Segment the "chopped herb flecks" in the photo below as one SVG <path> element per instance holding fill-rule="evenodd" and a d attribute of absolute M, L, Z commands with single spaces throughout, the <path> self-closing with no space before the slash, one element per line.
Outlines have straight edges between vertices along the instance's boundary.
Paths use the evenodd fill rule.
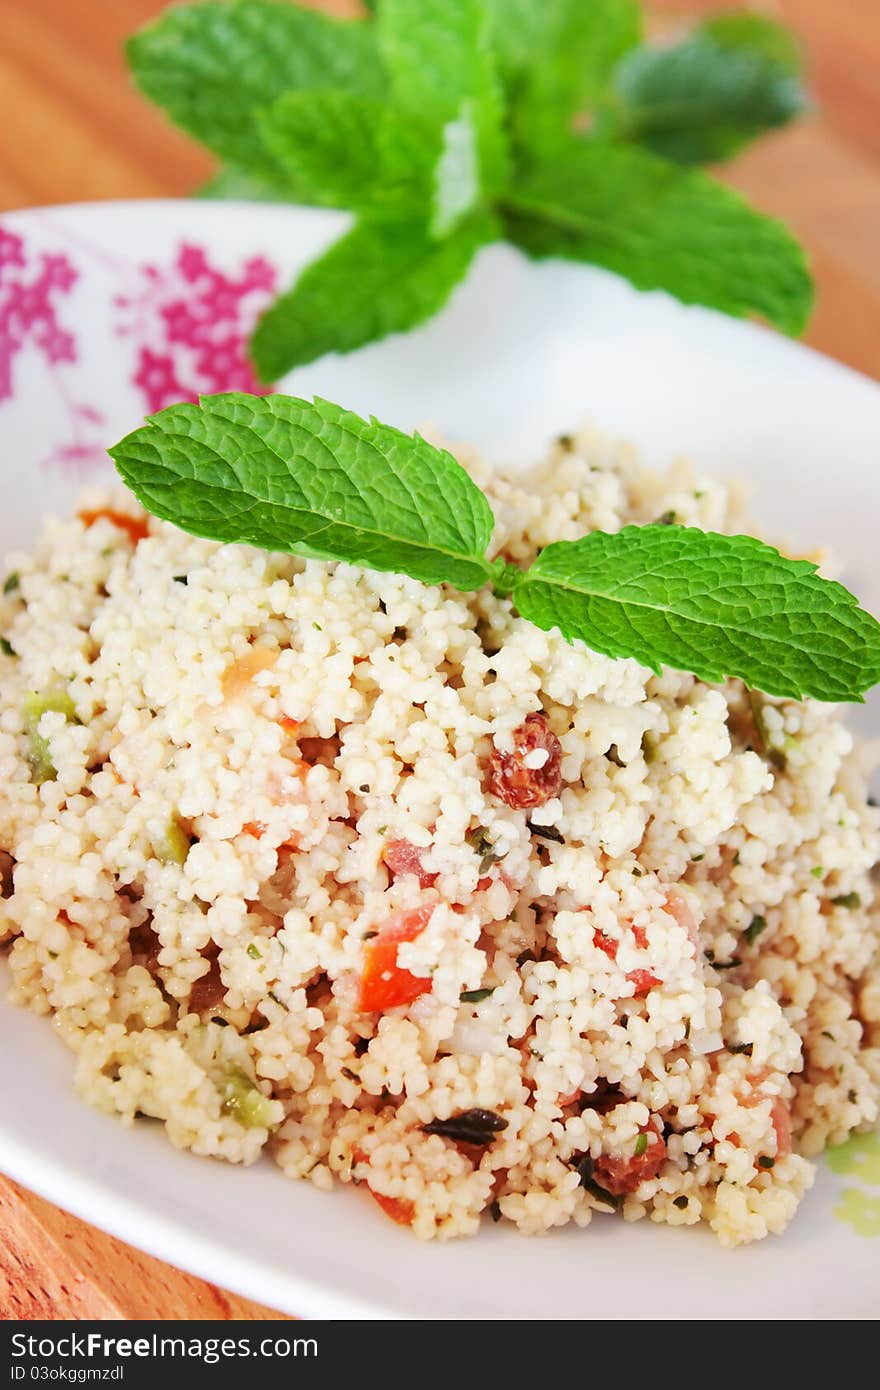
<path fill-rule="evenodd" d="M 765 916 L 758 914 L 754 916 L 750 925 L 743 933 L 743 938 L 749 945 L 753 945 L 757 939 L 766 928 L 768 924 Z"/>
<path fill-rule="evenodd" d="M 488 839 L 485 827 L 478 825 L 468 832 L 465 838 L 467 843 L 480 858 L 479 872 L 481 876 L 485 875 L 489 869 L 503 857 L 496 849 L 493 843 Z"/>
<path fill-rule="evenodd" d="M 479 1003 L 490 997 L 494 992 L 494 987 L 487 987 L 463 992 L 460 996 L 460 1002 L 465 1003 Z"/>
<path fill-rule="evenodd" d="M 603 1204 L 617 1210 L 621 1203 L 621 1198 L 609 1192 L 594 1181 L 593 1176 L 595 1163 L 591 1155 L 585 1154 L 577 1164 L 577 1170 L 581 1186 L 595 1198 Z"/>
<path fill-rule="evenodd" d="M 860 894 L 855 891 L 833 897 L 831 901 L 833 905 L 852 910 L 858 909 L 862 906 Z"/>
<path fill-rule="evenodd" d="M 537 825 L 527 820 L 527 828 L 531 834 L 535 835 L 541 838 L 561 844 L 565 844 L 564 836 L 553 826 L 547 826 Z"/>

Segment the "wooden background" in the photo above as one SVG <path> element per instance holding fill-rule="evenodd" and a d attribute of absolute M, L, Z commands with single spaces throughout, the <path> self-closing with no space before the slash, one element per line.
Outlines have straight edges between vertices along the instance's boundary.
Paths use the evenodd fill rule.
<path fill-rule="evenodd" d="M 0 211 L 41 204 L 98 199 L 186 195 L 209 174 L 213 162 L 132 91 L 120 53 L 124 37 L 166 7 L 161 0 L 2 0 L 0 7 L 0 98 L 4 130 L 0 146 Z M 771 0 L 759 8 L 787 19 L 808 50 L 816 112 L 793 127 L 767 137 L 723 172 L 764 210 L 788 219 L 809 250 L 819 284 L 818 307 L 806 341 L 880 380 L 880 0 Z M 86 1226 L 0 1178 L 0 1318 L 52 1318 L 259 1319 L 273 1313 L 163 1265 Z M 723 0 L 655 0 L 648 7 L 655 26 L 666 27 L 696 13 L 743 7 Z M 317 7 L 343 14 L 358 13 L 357 0 L 313 0 Z"/>

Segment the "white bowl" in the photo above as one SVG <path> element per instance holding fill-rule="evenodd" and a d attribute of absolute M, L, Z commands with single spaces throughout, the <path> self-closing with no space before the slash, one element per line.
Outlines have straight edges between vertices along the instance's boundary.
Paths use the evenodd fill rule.
<path fill-rule="evenodd" d="M 0 1168 L 56 1203 L 155 1255 L 283 1311 L 309 1316 L 645 1319 L 859 1318 L 876 1316 L 880 1245 L 855 1233 L 833 1214 L 841 1188 L 863 1185 L 824 1170 L 785 1236 L 726 1253 L 707 1232 L 604 1220 L 531 1240 L 497 1227 L 449 1245 L 420 1245 L 351 1189 L 327 1195 L 286 1179 L 268 1162 L 246 1170 L 176 1152 L 154 1124 L 125 1129 L 79 1103 L 71 1088 L 72 1060 L 47 1022 L 1 1003 L 0 1016 Z M 687 451 L 706 469 L 741 475 L 757 485 L 755 510 L 766 530 L 807 547 L 827 542 L 845 562 L 845 577 L 867 605 L 880 612 L 876 515 L 880 458 L 880 388 L 854 373 L 767 331 L 677 304 L 663 294 L 639 295 L 611 274 L 561 263 L 532 266 L 508 248 L 485 250 L 466 285 L 433 323 L 415 333 L 298 371 L 285 387 L 303 396 L 316 392 L 409 429 L 430 420 L 452 439 L 473 441 L 497 458 L 527 460 L 554 434 L 588 417 L 639 444 L 648 462 L 660 465 Z M 141 202 L 58 207 L 0 218 L 0 555 L 32 538 L 42 513 L 68 511 L 83 480 L 110 470 L 102 449 L 179 392 L 243 387 L 241 340 L 270 293 L 346 225 L 340 214 L 246 204 Z M 880 733 L 880 704 L 857 711 L 855 723 Z M 12 349 L 7 391 L 3 361 Z"/>

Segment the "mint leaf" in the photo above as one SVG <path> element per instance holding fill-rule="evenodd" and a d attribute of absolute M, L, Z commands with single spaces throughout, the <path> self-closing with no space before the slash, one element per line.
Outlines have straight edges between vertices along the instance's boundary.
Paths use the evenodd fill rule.
<path fill-rule="evenodd" d="M 495 222 L 487 217 L 473 219 L 441 242 L 433 239 L 423 220 L 415 214 L 364 218 L 320 258 L 305 269 L 291 290 L 281 296 L 259 321 L 249 347 L 257 370 L 264 382 L 275 380 L 290 370 L 331 352 L 347 352 L 392 333 L 403 331 L 433 316 L 443 305 L 454 286 L 463 278 L 476 251 L 496 236 Z"/>
<path fill-rule="evenodd" d="M 507 171 L 507 153 L 503 125 L 503 100 L 491 50 L 485 0 L 381 0 L 376 22 L 380 49 L 388 74 L 395 109 L 419 126 L 436 133 L 438 158 L 457 138 L 453 132 L 444 135 L 445 127 L 472 121 L 483 190 L 494 191 L 504 183 Z"/>
<path fill-rule="evenodd" d="M 332 88 L 326 91 L 286 93 L 257 117 L 265 143 L 301 201 L 360 210 L 407 209 L 411 214 L 421 207 L 432 209 L 431 232 L 443 237 L 480 202 L 481 189 L 476 146 L 476 131 L 468 113 L 434 133 L 375 101 Z"/>
<path fill-rule="evenodd" d="M 785 332 L 796 333 L 804 328 L 812 303 L 812 283 L 802 248 L 783 224 L 752 210 L 740 196 L 700 171 L 682 169 L 635 147 L 572 140 L 528 174 L 504 200 L 507 236 L 534 257 L 563 256 L 601 265 L 624 276 L 640 289 L 665 289 L 684 302 L 706 304 L 738 317 L 758 313 Z"/>
<path fill-rule="evenodd" d="M 485 497 L 449 453 L 373 420 L 368 421 L 320 398 L 313 403 L 279 395 L 264 397 L 230 394 L 203 398 L 198 405 L 180 404 L 159 412 L 109 451 L 121 475 L 148 510 L 193 534 L 405 573 L 426 583 L 448 582 L 466 590 L 482 586 L 495 572 L 484 556 L 493 528 L 493 516 Z"/>
<path fill-rule="evenodd" d="M 513 126 L 518 146 L 527 152 L 544 151 L 572 132 L 574 118 L 601 97 L 615 62 L 641 38 L 641 11 L 637 0 L 488 0 L 493 43 L 512 110 Z"/>
<path fill-rule="evenodd" d="M 217 0 L 169 8 L 156 22 L 133 36 L 127 44 L 127 57 L 137 86 L 178 124 L 223 159 L 252 173 L 275 173 L 274 162 L 263 144 L 254 113 L 288 90 L 341 87 L 366 96 L 381 98 L 385 84 L 375 45 L 375 25 L 369 21 L 340 21 L 292 4 L 261 0 Z"/>
<path fill-rule="evenodd" d="M 657 671 L 662 663 L 692 672 L 700 679 L 717 682 L 730 675 L 775 696 L 855 701 L 880 678 L 880 626 L 842 585 L 820 578 L 811 562 L 787 559 L 770 546 L 750 537 L 721 535 L 678 526 L 628 526 L 615 535 L 596 531 L 579 541 L 551 543 L 513 587 L 513 600 L 521 615 L 544 629 L 558 628 L 568 640 L 579 639 L 610 657 L 632 657 Z"/>
<path fill-rule="evenodd" d="M 383 0 L 376 17 L 379 48 L 389 76 L 393 98 L 399 106 L 440 125 L 454 114 L 463 98 L 472 95 L 484 85 L 491 85 L 493 70 L 488 40 L 488 27 L 483 0 Z"/>
<path fill-rule="evenodd" d="M 606 134 L 638 142 L 658 154 L 684 165 L 724 160 L 766 130 L 786 124 L 806 108 L 807 98 L 789 54 L 781 59 L 771 55 L 775 46 L 768 41 L 779 29 L 764 21 L 747 29 L 711 24 L 676 45 L 663 48 L 640 48 L 627 55 L 614 73 L 611 100 L 600 126 Z"/>
<path fill-rule="evenodd" d="M 344 90 L 327 89 L 311 91 L 289 91 L 257 115 L 257 123 L 265 143 L 282 170 L 302 192 L 303 201 L 344 208 L 357 208 L 373 202 L 379 153 L 378 132 L 384 111 L 380 103 Z"/>

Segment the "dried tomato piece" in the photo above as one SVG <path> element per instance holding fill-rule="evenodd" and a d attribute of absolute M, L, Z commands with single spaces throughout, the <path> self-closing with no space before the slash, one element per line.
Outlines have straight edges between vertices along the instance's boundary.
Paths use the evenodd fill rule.
<path fill-rule="evenodd" d="M 618 1087 L 614 1086 L 605 1078 L 597 1078 L 595 1088 L 591 1093 L 581 1091 L 579 1105 L 581 1113 L 585 1110 L 591 1110 L 603 1115 L 625 1102 L 627 1098 Z"/>
<path fill-rule="evenodd" d="M 693 947 L 695 957 L 699 958 L 701 945 L 698 923 L 689 903 L 680 892 L 671 887 L 667 893 L 665 911 L 675 919 L 680 926 L 684 928 Z"/>
<path fill-rule="evenodd" d="M 641 997 L 649 993 L 654 988 L 663 982 L 650 971 L 643 968 L 638 968 L 626 973 L 625 978 L 634 985 L 634 997 Z M 593 941 L 594 945 L 605 953 L 611 960 L 616 962 L 618 947 L 618 942 L 597 928 L 594 932 Z M 633 932 L 637 945 L 643 949 L 648 946 L 647 934 L 642 927 L 634 927 Z"/>
<path fill-rule="evenodd" d="M 618 946 L 617 941 L 605 934 L 600 929 L 595 928 L 593 938 L 593 943 L 596 947 L 604 952 L 612 961 L 616 961 Z"/>
<path fill-rule="evenodd" d="M 426 851 L 403 839 L 388 841 L 382 853 L 383 862 L 395 878 L 407 874 L 414 874 L 422 887 L 432 886 L 436 881 L 438 875 L 425 869 L 422 863 L 422 856 Z"/>
<path fill-rule="evenodd" d="M 0 850 L 0 895 L 4 899 L 11 897 L 14 890 L 14 882 L 13 875 L 16 864 L 14 857 L 7 851 Z"/>
<path fill-rule="evenodd" d="M 141 964 L 155 977 L 159 968 L 159 957 L 162 947 L 159 937 L 152 925 L 151 917 L 139 926 L 132 928 L 129 934 L 129 943 L 134 961 Z"/>
<path fill-rule="evenodd" d="M 774 1098 L 771 1110 L 771 1118 L 776 1137 L 776 1158 L 780 1159 L 788 1156 L 792 1151 L 791 1117 L 788 1106 L 779 1098 Z"/>
<path fill-rule="evenodd" d="M 656 1177 L 666 1160 L 666 1147 L 659 1122 L 653 1115 L 646 1126 L 642 1126 L 632 1155 L 625 1157 L 602 1155 L 595 1161 L 594 1170 L 596 1180 L 603 1189 L 615 1196 L 621 1197 L 634 1192 L 642 1182 Z M 645 1136 L 644 1144 L 641 1136 Z"/>
<path fill-rule="evenodd" d="M 433 910 L 430 906 L 420 909 L 399 911 L 386 920 L 375 937 L 367 941 L 358 1008 L 364 1012 L 378 1012 L 409 1004 L 432 989 L 431 977 L 419 977 L 397 964 L 398 946 L 403 943 L 414 940 L 426 927 Z"/>
<path fill-rule="evenodd" d="M 203 1015 L 207 1013 L 212 1014 L 218 1010 L 225 998 L 226 989 L 222 980 L 218 958 L 219 950 L 215 943 L 211 943 L 201 954 L 210 961 L 209 971 L 195 980 L 191 988 L 188 1004 L 189 1012 Z"/>
<path fill-rule="evenodd" d="M 146 516 L 134 516 L 109 507 L 103 507 L 92 510 L 84 509 L 78 513 L 79 518 L 88 529 L 99 520 L 106 519 L 119 529 L 127 533 L 132 544 L 136 546 L 139 542 L 149 536 L 149 524 Z"/>
<path fill-rule="evenodd" d="M 646 969 L 636 969 L 626 973 L 626 979 L 634 985 L 634 997 L 642 997 L 646 995 L 654 988 L 663 982 Z"/>
<path fill-rule="evenodd" d="M 540 807 L 558 794 L 562 784 L 561 771 L 562 748 L 559 740 L 549 727 L 546 717 L 540 713 L 530 713 L 513 734 L 513 752 L 501 752 L 494 748 L 490 757 L 487 784 L 488 791 L 513 808 L 519 809 Z M 547 754 L 539 766 L 530 766 L 531 754 Z"/>
<path fill-rule="evenodd" d="M 376 1191 L 367 1184 L 367 1188 L 374 1200 L 391 1220 L 400 1225 L 411 1225 L 415 1214 L 414 1202 L 404 1198 L 390 1197 Z"/>

